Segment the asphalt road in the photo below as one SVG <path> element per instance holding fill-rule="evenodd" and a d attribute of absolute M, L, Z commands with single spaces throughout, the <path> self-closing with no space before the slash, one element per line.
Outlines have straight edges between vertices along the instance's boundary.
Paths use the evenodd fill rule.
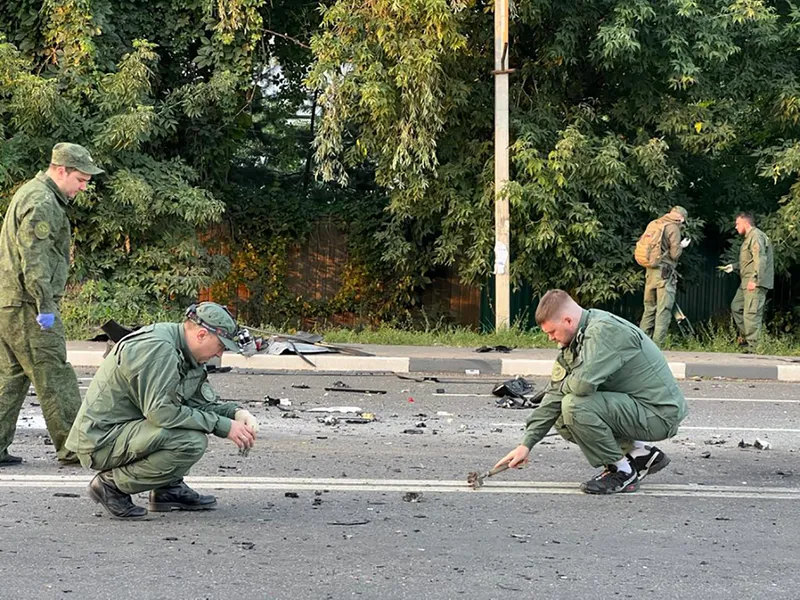
<path fill-rule="evenodd" d="M 58 468 L 34 397 L 27 400 L 12 451 L 27 460 L 22 467 L 0 469 L 0 600 L 68 598 L 94 599 L 433 598 L 750 598 L 798 598 L 800 539 L 798 450 L 800 446 L 800 385 L 756 382 L 690 381 L 681 384 L 690 402 L 690 415 L 676 438 L 658 445 L 673 459 L 670 467 L 646 480 L 638 493 L 596 498 L 579 493 L 578 484 L 594 474 L 577 449 L 554 435 L 534 449 L 530 466 L 496 476 L 477 492 L 465 486 L 467 472 L 489 468 L 519 441 L 527 411 L 498 409 L 489 393 L 495 379 L 442 376 L 440 382 L 415 382 L 387 376 L 212 374 L 212 382 L 223 397 L 241 400 L 263 423 L 258 446 L 244 459 L 229 441 L 211 438 L 208 452 L 191 474 L 193 487 L 218 495 L 219 509 L 204 513 L 158 513 L 139 523 L 112 522 L 85 494 L 90 474 L 78 468 Z M 323 423 L 309 409 L 350 405 L 375 414 L 379 420 L 367 424 Z M 288 399 L 298 418 L 283 418 L 284 411 L 264 405 L 264 395 Z M 384 390 L 385 394 L 324 391 L 339 380 L 353 388 Z M 737 446 L 757 439 L 770 443 L 768 450 Z M 145 506 L 146 494 L 134 499 Z"/>

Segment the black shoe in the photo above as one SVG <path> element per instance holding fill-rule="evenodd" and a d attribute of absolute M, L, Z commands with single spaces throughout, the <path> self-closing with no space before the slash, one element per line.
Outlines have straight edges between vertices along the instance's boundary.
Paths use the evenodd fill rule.
<path fill-rule="evenodd" d="M 149 497 L 149 510 L 153 512 L 166 512 L 174 510 L 185 510 L 189 511 L 208 510 L 216 508 L 216 498 L 211 495 L 202 495 L 192 489 L 181 480 L 181 481 L 173 485 L 152 490 Z"/>
<path fill-rule="evenodd" d="M 667 456 L 655 446 L 647 446 L 646 444 L 645 449 L 649 450 L 649 454 L 640 456 L 634 458 L 629 455 L 627 457 L 629 461 L 637 472 L 640 480 L 644 479 L 646 476 L 657 473 L 670 463 L 669 457 Z"/>
<path fill-rule="evenodd" d="M 11 466 L 20 465 L 24 460 L 20 457 L 9 454 L 5 454 L 0 460 L 0 466 Z"/>
<path fill-rule="evenodd" d="M 639 486 L 639 478 L 635 469 L 628 473 L 618 471 L 614 465 L 609 465 L 606 469 L 585 483 L 581 484 L 581 490 L 589 494 L 609 494 L 635 492 Z"/>
<path fill-rule="evenodd" d="M 130 495 L 119 490 L 114 482 L 110 471 L 104 471 L 97 474 L 89 484 L 89 496 L 96 502 L 102 505 L 112 518 L 122 520 L 139 520 L 147 516 L 147 510 L 133 503 Z"/>

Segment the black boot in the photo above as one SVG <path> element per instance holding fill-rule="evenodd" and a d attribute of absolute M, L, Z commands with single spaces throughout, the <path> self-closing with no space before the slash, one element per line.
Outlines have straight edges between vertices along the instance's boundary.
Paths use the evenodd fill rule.
<path fill-rule="evenodd" d="M 0 467 L 20 465 L 24 460 L 20 457 L 5 453 L 5 455 L 0 458 Z"/>
<path fill-rule="evenodd" d="M 216 498 L 211 495 L 202 495 L 193 490 L 181 480 L 178 482 L 169 486 L 155 489 L 150 492 L 149 503 L 149 510 L 153 512 L 165 512 L 175 510 L 186 510 L 190 511 L 203 510 L 207 510 L 216 508 Z"/>
<path fill-rule="evenodd" d="M 119 490 L 113 480 L 111 471 L 104 471 L 97 474 L 89 484 L 89 496 L 96 502 L 102 505 L 112 518 L 122 520 L 138 520 L 147 516 L 147 510 L 133 503 L 130 495 Z"/>

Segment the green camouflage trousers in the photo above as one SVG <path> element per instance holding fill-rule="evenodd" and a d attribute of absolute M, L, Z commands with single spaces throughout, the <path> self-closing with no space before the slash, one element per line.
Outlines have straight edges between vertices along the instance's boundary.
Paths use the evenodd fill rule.
<path fill-rule="evenodd" d="M 167 486 L 180 481 L 204 454 L 208 443 L 207 434 L 200 431 L 185 429 L 165 429 L 156 426 L 143 419 L 122 426 L 119 436 L 110 444 L 97 450 L 90 456 L 79 455 L 82 465 L 93 469 L 103 471 L 113 469 L 113 479 L 118 488 L 125 493 L 132 494 Z"/>
<path fill-rule="evenodd" d="M 764 309 L 767 290 L 761 287 L 757 287 L 752 292 L 740 287 L 737 291 L 731 304 L 732 315 L 736 326 L 743 337 L 750 346 L 756 346 L 761 332 Z"/>
<path fill-rule="evenodd" d="M 615 463 L 631 450 L 634 441 L 660 441 L 674 436 L 677 432 L 681 419 L 671 417 L 667 414 L 661 414 L 653 407 L 638 401 L 626 394 L 614 392 L 596 392 L 587 396 L 565 395 L 562 400 L 561 415 L 553 426 L 563 438 L 578 445 L 592 467 L 599 467 Z"/>
<path fill-rule="evenodd" d="M 665 280 L 661 275 L 661 269 L 647 269 L 646 281 L 644 292 L 644 313 L 641 320 L 640 327 L 659 347 L 663 344 L 672 320 L 672 309 L 675 303 L 676 293 L 676 278 L 674 272 Z"/>
<path fill-rule="evenodd" d="M 71 365 L 66 362 L 66 342 L 63 323 L 57 313 L 53 328 L 42 331 L 36 321 L 37 309 L 32 303 L 22 303 L 21 307 L 0 307 L 0 457 L 5 456 L 15 434 L 17 419 L 31 383 L 33 383 L 46 425 L 59 459 L 72 459 L 72 454 L 63 447 L 81 403 L 77 377 Z"/>

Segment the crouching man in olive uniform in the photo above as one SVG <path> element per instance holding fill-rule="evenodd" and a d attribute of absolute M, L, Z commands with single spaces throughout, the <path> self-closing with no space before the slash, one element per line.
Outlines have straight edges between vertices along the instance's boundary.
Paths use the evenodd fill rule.
<path fill-rule="evenodd" d="M 215 496 L 198 494 L 184 483 L 183 478 L 204 453 L 207 446 L 207 433 L 229 439 L 242 449 L 253 447 L 259 425 L 252 414 L 233 403 L 222 403 L 209 383 L 203 364 L 226 350 L 239 351 L 236 339 L 239 329 L 230 313 L 218 304 L 208 302 L 189 308 L 185 323 L 160 323 L 143 328 L 123 338 L 103 362 L 91 383 L 66 442 L 67 448 L 76 453 L 82 465 L 100 471 L 89 484 L 89 496 L 102 505 L 113 518 L 131 520 L 145 517 L 148 511 L 132 502 L 131 495 L 150 490 L 149 511 L 200 510 L 215 508 Z"/>
<path fill-rule="evenodd" d="M 555 363 L 550 384 L 540 406 L 529 417 L 522 443 L 496 464 L 516 467 L 526 463 L 531 449 L 553 427 L 568 441 L 576 443 L 592 466 L 603 467 L 603 471 L 580 486 L 583 491 L 592 494 L 608 494 L 637 491 L 641 479 L 662 469 L 669 463 L 668 457 L 655 446 L 644 444 L 673 437 L 687 413 L 686 401 L 662 354 L 652 340 L 638 327 L 607 312 L 595 309 L 585 310 L 563 290 L 550 290 L 542 297 L 536 312 L 536 321 L 549 338 L 560 345 L 560 353 Z"/>

